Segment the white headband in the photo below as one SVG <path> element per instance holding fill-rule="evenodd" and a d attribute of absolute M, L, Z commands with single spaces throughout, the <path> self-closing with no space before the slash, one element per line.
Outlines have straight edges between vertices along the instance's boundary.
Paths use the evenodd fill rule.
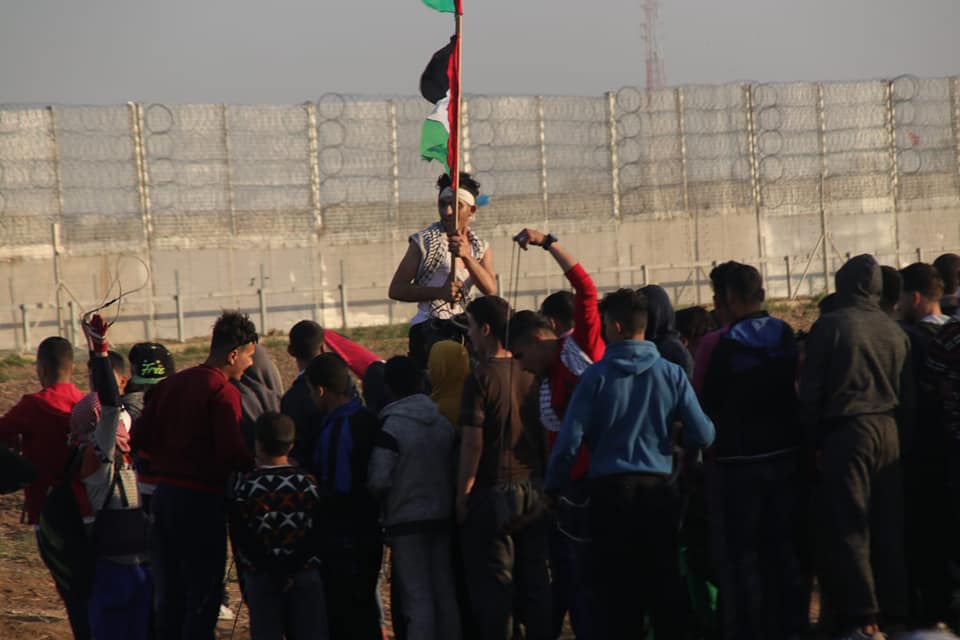
<path fill-rule="evenodd" d="M 458 188 L 458 199 L 469 206 L 476 206 L 476 199 L 474 195 L 468 191 L 462 188 Z M 448 186 L 441 191 L 439 195 L 440 199 L 449 198 L 453 198 L 453 192 L 452 188 Z"/>

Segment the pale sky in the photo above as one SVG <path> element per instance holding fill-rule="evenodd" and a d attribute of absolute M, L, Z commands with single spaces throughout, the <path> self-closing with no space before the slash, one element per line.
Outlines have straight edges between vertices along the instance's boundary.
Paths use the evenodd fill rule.
<path fill-rule="evenodd" d="M 417 94 L 419 74 L 433 51 L 441 47 L 452 33 L 452 17 L 430 11 L 418 0 L 153 0 L 0 0 L 0 103 L 108 104 L 130 101 L 157 102 L 299 103 L 332 91 L 351 94 Z M 891 77 L 904 73 L 927 77 L 960 74 L 960 0 L 661 0 L 660 41 L 669 85 L 721 83 L 731 81 L 853 80 Z M 641 0 L 464 0 L 464 90 L 469 93 L 575 95 L 594 95 L 623 86 L 644 84 Z"/>

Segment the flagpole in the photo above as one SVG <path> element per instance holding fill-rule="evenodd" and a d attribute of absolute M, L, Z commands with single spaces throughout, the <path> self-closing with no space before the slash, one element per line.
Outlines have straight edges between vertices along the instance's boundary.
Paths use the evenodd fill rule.
<path fill-rule="evenodd" d="M 459 233 L 460 212 L 459 197 L 460 173 L 460 146 L 462 94 L 462 86 L 461 82 L 462 74 L 461 64 L 462 56 L 462 15 L 460 2 L 456 2 L 455 21 L 455 29 L 456 45 L 455 49 L 457 76 L 456 82 L 457 90 L 455 129 L 453 133 L 456 149 L 456 166 L 451 168 L 451 175 L 454 197 L 454 230 Z"/>

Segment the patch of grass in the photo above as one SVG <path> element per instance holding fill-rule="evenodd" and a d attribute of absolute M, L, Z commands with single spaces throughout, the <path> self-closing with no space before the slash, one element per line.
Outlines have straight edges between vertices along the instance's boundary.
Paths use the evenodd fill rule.
<path fill-rule="evenodd" d="M 393 325 L 386 325 L 366 327 L 360 327 L 348 330 L 345 336 L 352 340 L 361 344 L 374 341 L 406 339 L 408 335 L 409 328 L 409 324 L 395 324 Z"/>

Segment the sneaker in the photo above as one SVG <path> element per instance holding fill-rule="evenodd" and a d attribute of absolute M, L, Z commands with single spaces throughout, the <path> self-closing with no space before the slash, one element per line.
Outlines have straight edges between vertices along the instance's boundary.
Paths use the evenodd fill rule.
<path fill-rule="evenodd" d="M 225 605 L 221 604 L 220 607 L 218 617 L 219 620 L 234 620 L 235 616 L 231 609 Z"/>

